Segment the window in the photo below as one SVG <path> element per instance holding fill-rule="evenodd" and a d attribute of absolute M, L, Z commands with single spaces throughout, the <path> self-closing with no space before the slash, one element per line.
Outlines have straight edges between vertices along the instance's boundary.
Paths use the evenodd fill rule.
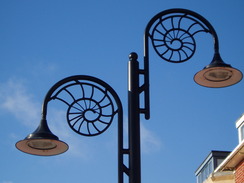
<path fill-rule="evenodd" d="M 213 173 L 214 169 L 218 167 L 221 162 L 228 156 L 230 152 L 228 151 L 211 151 L 211 152 L 207 157 L 201 164 L 198 168 L 195 173 L 197 179 L 197 183 L 202 183 Z"/>
<path fill-rule="evenodd" d="M 239 143 L 241 143 L 244 139 L 244 113 L 236 122 L 236 127 L 238 130 Z"/>
<path fill-rule="evenodd" d="M 210 161 L 203 167 L 201 171 L 197 177 L 197 182 L 200 183 L 201 183 L 209 177 L 209 176 L 213 171 L 213 161 L 211 158 Z"/>
<path fill-rule="evenodd" d="M 244 138 L 244 125 L 242 125 L 240 129 L 240 143 Z"/>

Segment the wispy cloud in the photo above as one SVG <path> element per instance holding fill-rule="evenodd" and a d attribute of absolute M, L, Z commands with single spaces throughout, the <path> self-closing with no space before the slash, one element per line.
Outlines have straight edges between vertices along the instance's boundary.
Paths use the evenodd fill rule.
<path fill-rule="evenodd" d="M 34 126 L 33 121 L 41 119 L 40 118 L 40 107 L 35 101 L 34 103 L 33 97 L 32 95 L 27 93 L 26 89 L 24 86 L 24 82 L 19 80 L 17 82 L 15 79 L 11 79 L 7 81 L 7 82 L 0 85 L 0 102 L 1 108 L 11 113 L 12 114 L 24 124 L 24 125 L 33 127 Z"/>
<path fill-rule="evenodd" d="M 142 152 L 147 153 L 151 153 L 157 151 L 161 148 L 162 144 L 160 139 L 158 138 L 156 134 L 151 131 L 152 130 L 147 129 L 143 123 L 141 123 L 141 144 Z"/>
<path fill-rule="evenodd" d="M 1 109 L 5 111 L 10 113 L 19 121 L 24 125 L 28 127 L 32 131 L 27 131 L 27 135 L 35 130 L 41 118 L 41 103 L 36 102 L 32 94 L 28 92 L 24 82 L 19 80 L 14 79 L 10 79 L 9 81 L 0 85 L 0 105 Z M 82 157 L 86 160 L 89 155 L 89 148 L 81 139 L 74 135 L 70 129 L 66 127 L 65 115 L 65 111 L 52 108 L 50 108 L 49 111 L 52 115 L 48 118 L 49 126 L 51 130 L 55 135 L 59 136 L 60 140 L 65 139 L 68 143 L 70 147 L 69 150 L 69 155 L 77 156 Z M 17 134 L 10 134 L 11 137 L 17 138 Z M 56 131 L 59 134 L 55 134 Z"/>
<path fill-rule="evenodd" d="M 162 145 L 161 139 L 152 131 L 148 128 L 145 125 L 142 119 L 140 124 L 141 142 L 141 149 L 142 153 L 146 153 L 147 154 L 155 152 L 161 149 Z M 124 128 L 126 134 L 128 135 L 128 123 L 129 122 L 125 121 Z M 127 119 L 127 117 L 124 118 Z"/>

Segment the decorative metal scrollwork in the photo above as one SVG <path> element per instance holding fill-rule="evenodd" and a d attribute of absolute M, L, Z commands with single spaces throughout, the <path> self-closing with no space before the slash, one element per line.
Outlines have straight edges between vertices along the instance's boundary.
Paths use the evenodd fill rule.
<path fill-rule="evenodd" d="M 116 107 L 116 102 L 113 95 L 110 90 L 110 87 L 100 80 L 96 78 L 83 76 L 74 76 L 63 80 L 56 84 L 51 90 L 48 95 L 48 101 L 53 100 L 58 100 L 66 104 L 68 107 L 66 115 L 67 121 L 71 129 L 80 135 L 91 136 L 99 135 L 109 128 L 112 122 L 114 117 L 118 112 L 118 107 Z"/>
<path fill-rule="evenodd" d="M 159 56 L 165 60 L 169 62 L 177 63 L 184 62 L 190 59 L 194 55 L 196 48 L 196 43 L 194 37 L 194 35 L 200 32 L 209 32 L 209 28 L 194 15 L 194 17 L 190 11 L 178 11 L 167 12 L 166 14 L 162 14 L 155 19 L 150 32 L 149 31 L 149 36 L 151 39 L 153 47 Z"/>

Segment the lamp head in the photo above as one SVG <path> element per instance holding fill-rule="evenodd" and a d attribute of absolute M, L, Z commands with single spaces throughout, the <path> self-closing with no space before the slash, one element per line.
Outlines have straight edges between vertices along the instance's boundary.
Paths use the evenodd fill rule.
<path fill-rule="evenodd" d="M 68 146 L 65 142 L 61 141 L 60 141 L 58 137 L 52 133 L 48 127 L 46 119 L 42 119 L 39 126 L 34 132 L 30 134 L 23 140 L 17 142 L 16 144 L 16 148 L 23 152 L 34 155 L 46 156 L 57 155 L 65 152 L 68 150 Z"/>
<path fill-rule="evenodd" d="M 217 88 L 225 87 L 233 85 L 241 81 L 243 76 L 241 71 L 232 67 L 231 66 L 231 65 L 224 63 L 219 54 L 220 53 L 215 53 L 214 57 L 211 63 L 208 65 L 202 70 L 195 74 L 194 79 L 194 81 L 198 84 L 206 87 Z"/>

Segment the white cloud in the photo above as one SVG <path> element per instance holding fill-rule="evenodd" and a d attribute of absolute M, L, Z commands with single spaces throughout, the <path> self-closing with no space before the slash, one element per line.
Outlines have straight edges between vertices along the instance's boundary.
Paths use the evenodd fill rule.
<path fill-rule="evenodd" d="M 30 127 L 26 131 L 26 135 L 27 135 L 35 130 L 41 118 L 41 104 L 35 101 L 33 95 L 28 92 L 24 83 L 18 80 L 14 79 L 10 79 L 9 81 L 0 85 L 0 106 L 3 110 L 8 112 L 12 115 L 25 126 Z M 52 108 L 49 107 L 48 114 L 52 114 L 48 118 L 48 123 L 50 128 L 52 132 L 60 138 L 60 140 L 67 141 L 69 145 L 69 155 L 77 156 L 82 157 L 87 160 L 89 148 L 78 136 L 73 135 L 71 130 L 67 126 L 65 118 L 65 111 Z M 11 134 L 9 135 L 16 138 L 17 134 Z M 58 134 L 55 133 L 58 132 Z"/>
<path fill-rule="evenodd" d="M 159 138 L 151 131 L 145 127 L 143 123 L 141 123 L 141 144 L 142 152 L 147 153 L 149 153 L 157 151 L 161 148 L 161 142 Z"/>
<path fill-rule="evenodd" d="M 0 102 L 1 108 L 11 113 L 25 125 L 33 127 L 35 125 L 34 121 L 40 120 L 40 108 L 37 103 L 33 102 L 34 101 L 32 95 L 28 94 L 24 86 L 23 82 L 11 79 L 6 83 L 0 85 Z"/>
<path fill-rule="evenodd" d="M 161 150 L 160 149 L 162 145 L 161 141 L 157 136 L 157 135 L 144 125 L 143 121 L 141 120 L 140 126 L 141 140 L 141 152 L 146 154 L 155 152 L 159 150 Z M 125 133 L 128 135 L 128 125 L 127 121 L 125 121 L 124 126 Z M 124 119 L 127 120 L 127 118 L 125 115 Z"/>

